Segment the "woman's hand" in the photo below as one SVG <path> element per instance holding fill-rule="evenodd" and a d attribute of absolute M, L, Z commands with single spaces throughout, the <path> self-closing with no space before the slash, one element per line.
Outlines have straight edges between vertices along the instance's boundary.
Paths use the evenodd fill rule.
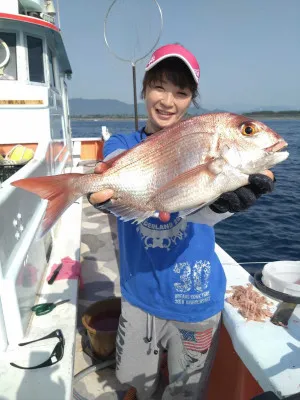
<path fill-rule="evenodd" d="M 230 192 L 223 193 L 215 202 L 210 205 L 210 207 L 214 212 L 219 213 L 229 212 L 233 213 L 243 211 L 247 209 L 254 204 L 259 197 L 263 194 L 272 192 L 274 188 L 274 184 L 275 180 L 274 174 L 270 170 L 266 170 L 261 173 L 257 174 L 253 174 L 249 176 L 249 184 L 238 189 L 234 191 Z"/>
<path fill-rule="evenodd" d="M 107 206 L 108 201 L 113 197 L 114 193 L 115 192 L 111 189 L 106 189 L 99 192 L 91 193 L 90 192 L 87 196 L 88 200 L 93 206 L 96 206 L 96 208 L 101 209 L 102 205 L 104 206 L 104 202 Z M 100 174 L 106 171 L 108 168 L 105 162 L 100 162 L 95 168 L 94 173 L 96 173 Z"/>
<path fill-rule="evenodd" d="M 105 203 L 113 197 L 114 193 L 114 191 L 110 189 L 105 189 L 105 190 L 98 192 L 97 192 L 90 194 L 89 195 L 88 199 L 91 204 L 94 205 L 98 204 Z"/>

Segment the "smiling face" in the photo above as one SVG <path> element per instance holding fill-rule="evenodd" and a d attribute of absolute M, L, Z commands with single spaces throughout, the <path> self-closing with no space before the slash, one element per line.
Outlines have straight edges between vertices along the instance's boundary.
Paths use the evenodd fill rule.
<path fill-rule="evenodd" d="M 153 133 L 165 128 L 169 127 L 182 120 L 192 100 L 192 91 L 188 88 L 181 88 L 170 81 L 165 77 L 160 81 L 155 81 L 146 87 L 145 101 L 148 117 L 146 128 L 146 132 Z"/>
<path fill-rule="evenodd" d="M 182 120 L 192 101 L 197 106 L 196 99 L 198 94 L 197 85 L 187 65 L 180 59 L 176 57 L 170 57 L 161 61 L 145 74 L 143 82 L 142 98 L 144 98 L 148 116 L 146 127 L 146 132 L 153 133 L 173 125 Z"/>

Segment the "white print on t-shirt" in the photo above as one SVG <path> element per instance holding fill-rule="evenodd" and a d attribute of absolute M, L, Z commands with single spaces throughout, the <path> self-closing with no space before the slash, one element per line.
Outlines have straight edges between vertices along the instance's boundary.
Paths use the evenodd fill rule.
<path fill-rule="evenodd" d="M 174 302 L 177 304 L 200 304 L 205 303 L 210 301 L 210 293 L 207 289 L 210 275 L 211 271 L 211 265 L 209 261 L 204 260 L 200 260 L 195 262 L 195 263 L 192 267 L 189 262 L 183 262 L 175 264 L 173 271 L 178 274 L 180 274 L 179 278 L 179 282 L 174 282 L 175 295 Z M 192 291 L 192 294 L 188 293 Z"/>
<path fill-rule="evenodd" d="M 158 222 L 157 224 L 149 222 L 149 220 L 146 220 L 142 223 L 138 225 L 137 230 L 141 234 L 144 244 L 146 251 L 150 248 L 157 248 L 155 247 L 163 248 L 169 251 L 171 246 L 177 244 L 177 241 L 183 240 L 187 236 L 186 232 L 187 224 L 187 220 L 178 217 L 173 220 L 165 224 Z"/>

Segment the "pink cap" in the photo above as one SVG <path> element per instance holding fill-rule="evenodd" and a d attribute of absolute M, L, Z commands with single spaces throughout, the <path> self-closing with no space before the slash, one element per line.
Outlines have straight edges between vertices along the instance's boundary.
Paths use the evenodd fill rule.
<path fill-rule="evenodd" d="M 187 65 L 191 72 L 193 77 L 197 84 L 199 83 L 200 73 L 200 67 L 197 60 L 193 54 L 189 51 L 179 44 L 169 44 L 159 48 L 153 53 L 151 58 L 146 67 L 145 70 L 148 71 L 157 64 L 161 61 L 167 58 L 172 57 L 178 57 Z"/>

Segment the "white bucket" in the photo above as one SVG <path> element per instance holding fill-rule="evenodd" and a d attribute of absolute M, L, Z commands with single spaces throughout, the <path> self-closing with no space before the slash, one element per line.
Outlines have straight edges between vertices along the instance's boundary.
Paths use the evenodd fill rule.
<path fill-rule="evenodd" d="M 262 272 L 262 281 L 264 285 L 270 288 L 279 292 L 285 293 L 296 297 L 300 297 L 300 261 L 278 261 L 274 262 L 271 262 L 265 265 Z"/>

